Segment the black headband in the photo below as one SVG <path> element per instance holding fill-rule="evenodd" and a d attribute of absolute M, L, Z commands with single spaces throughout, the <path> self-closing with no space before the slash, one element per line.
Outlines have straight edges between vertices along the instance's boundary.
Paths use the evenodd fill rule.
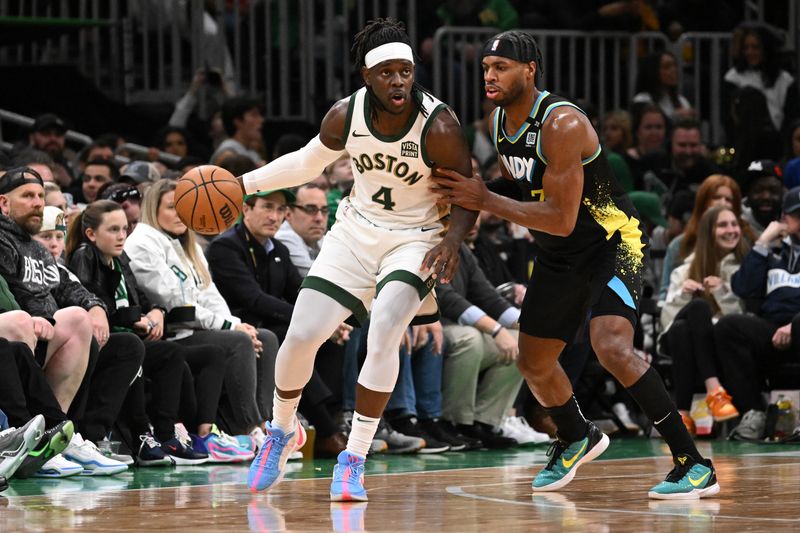
<path fill-rule="evenodd" d="M 528 63 L 536 59 L 524 57 L 523 52 L 517 43 L 499 36 L 495 36 L 487 41 L 484 46 L 482 57 L 495 56 L 504 57 L 522 63 Z"/>
<path fill-rule="evenodd" d="M 7 194 L 19 187 L 28 184 L 37 184 L 44 187 L 44 182 L 40 175 L 34 170 L 28 167 L 15 167 L 7 170 L 3 176 L 0 176 L 0 194 Z"/>

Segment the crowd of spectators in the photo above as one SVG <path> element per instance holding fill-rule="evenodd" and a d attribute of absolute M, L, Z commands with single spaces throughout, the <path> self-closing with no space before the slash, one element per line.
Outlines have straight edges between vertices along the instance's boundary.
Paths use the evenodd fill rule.
<path fill-rule="evenodd" d="M 246 197 L 241 218 L 233 227 L 211 239 L 196 234 L 178 218 L 174 203 L 175 180 L 192 167 L 210 162 L 239 176 L 304 143 L 306 138 L 285 135 L 268 154 L 264 144 L 265 121 L 257 99 L 233 95 L 220 84 L 204 103 L 197 100 L 208 70 L 199 72 L 143 160 L 128 161 L 118 134 L 103 135 L 76 152 L 65 143 L 66 122 L 49 112 L 36 118 L 28 135 L 0 157 L 0 409 L 19 432 L 38 424 L 49 437 L 69 436 L 61 453 L 31 455 L 20 465 L 17 476 L 113 475 L 130 467 L 248 461 L 264 441 L 264 423 L 271 418 L 275 356 L 285 336 L 298 290 L 354 181 L 347 157 L 298 190 L 269 191 Z M 723 115 L 736 156 L 727 160 L 713 157 L 690 101 L 681 93 L 676 58 L 666 51 L 644 57 L 631 106 L 595 118 L 599 137 L 612 169 L 638 207 L 651 243 L 644 294 L 655 303 L 637 338 L 638 353 L 668 373 L 684 423 L 693 431 L 692 396 L 701 392 L 715 421 L 740 419 L 732 435 L 746 439 L 765 438 L 765 391 L 800 366 L 800 294 L 800 111 L 794 74 L 779 65 L 775 37 L 762 26 L 741 26 L 735 32 L 734 65 L 724 77 Z M 411 327 L 398 351 L 401 373 L 371 452 L 434 453 L 547 442 L 555 435 L 516 368 L 518 317 L 537 244 L 527 231 L 483 212 L 460 251 L 460 267 L 452 282 L 437 286 L 442 322 Z M 346 445 L 358 368 L 364 361 L 367 329 L 342 324 L 324 346 L 298 411 L 316 431 L 312 454 L 334 458 Z M 609 418 L 612 430 L 640 433 L 635 407 L 595 362 L 584 331 L 560 358 L 589 416 Z M 585 2 L 587 21 L 647 27 L 659 21 L 651 2 Z M 481 24 L 519 23 L 510 2 L 444 3 L 436 16 L 462 20 L 477 16 Z M 499 174 L 491 142 L 491 124 L 484 119 L 464 127 L 473 150 L 473 174 L 489 181 Z M 524 11 L 521 17 L 560 17 L 556 3 L 538 2 L 540 12 Z M 162 152 L 176 156 L 177 164 L 160 161 Z"/>

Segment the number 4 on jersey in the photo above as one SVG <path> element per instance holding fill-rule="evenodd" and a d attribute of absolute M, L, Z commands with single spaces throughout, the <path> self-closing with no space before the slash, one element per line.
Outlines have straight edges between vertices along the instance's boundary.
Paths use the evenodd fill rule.
<path fill-rule="evenodd" d="M 392 189 L 387 187 L 382 187 L 372 196 L 372 200 L 377 203 L 382 205 L 384 210 L 392 211 L 395 204 L 396 203 L 392 201 L 391 194 Z"/>

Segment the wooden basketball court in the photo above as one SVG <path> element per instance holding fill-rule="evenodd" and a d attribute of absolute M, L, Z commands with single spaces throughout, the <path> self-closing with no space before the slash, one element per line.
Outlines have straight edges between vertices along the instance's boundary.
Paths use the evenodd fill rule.
<path fill-rule="evenodd" d="M 533 495 L 530 486 L 533 473 L 545 460 L 545 447 L 504 452 L 476 452 L 421 456 L 377 456 L 369 460 L 367 473 L 368 503 L 331 504 L 328 498 L 329 475 L 333 462 L 320 460 L 291 463 L 288 478 L 271 493 L 250 494 L 245 485 L 247 465 L 216 465 L 161 469 L 135 469 L 119 476 L 57 480 L 12 480 L 10 490 L 0 494 L 0 531 L 53 530 L 108 531 L 185 530 L 189 529 L 273 532 L 282 531 L 490 531 L 703 531 L 717 529 L 757 531 L 800 530 L 800 446 L 762 445 L 723 442 L 703 443 L 701 452 L 713 458 L 722 490 L 718 498 L 684 502 L 648 500 L 646 490 L 662 479 L 671 466 L 662 441 L 616 440 L 600 460 L 584 465 L 573 482 L 563 492 Z"/>

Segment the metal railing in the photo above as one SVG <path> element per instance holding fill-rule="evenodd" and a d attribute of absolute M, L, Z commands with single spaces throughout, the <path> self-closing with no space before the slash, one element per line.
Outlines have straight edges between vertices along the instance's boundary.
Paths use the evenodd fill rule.
<path fill-rule="evenodd" d="M 10 111 L 2 109 L 0 109 L 0 141 L 4 140 L 2 125 L 4 121 L 17 125 L 25 129 L 30 129 L 34 122 L 33 118 Z M 92 138 L 85 134 L 72 130 L 67 130 L 65 137 L 67 141 L 75 143 L 81 146 L 85 146 L 91 144 Z"/>
<path fill-rule="evenodd" d="M 673 49 L 678 61 L 679 69 L 682 74 L 682 92 L 691 102 L 701 120 L 704 136 L 713 146 L 725 142 L 725 134 L 722 113 L 722 91 L 724 75 L 732 65 L 730 33 L 684 33 L 675 44 Z"/>
<path fill-rule="evenodd" d="M 633 95 L 639 57 L 649 52 L 670 47 L 666 37 L 659 33 L 590 33 L 575 31 L 526 30 L 537 39 L 543 58 L 542 79 L 537 87 L 575 99 L 584 99 L 594 104 L 601 115 L 608 110 L 628 107 Z M 483 43 L 498 31 L 490 28 L 441 27 L 434 36 L 434 94 L 455 108 L 461 120 L 465 124 L 480 118 L 483 95 L 483 83 L 480 59 Z"/>
<path fill-rule="evenodd" d="M 124 18 L 118 0 L 54 0 L 49 2 L 0 0 L 0 18 L 7 23 L 31 19 L 44 28 L 71 30 L 23 43 L 0 47 L 0 62 L 6 65 L 73 63 L 105 93 L 125 103 L 174 101 L 186 92 L 196 71 L 206 67 L 219 69 L 234 92 L 263 95 L 267 118 L 318 121 L 319 109 L 353 91 L 358 78 L 354 75 L 350 53 L 353 36 L 369 18 L 392 16 L 405 21 L 412 42 L 416 42 L 417 0 L 253 0 L 249 2 L 214 0 L 210 14 L 207 0 L 127 0 Z"/>
<path fill-rule="evenodd" d="M 3 133 L 3 122 L 8 122 L 29 130 L 34 122 L 33 118 L 6 110 L 0 108 L 0 148 L 10 151 L 13 147 L 13 143 L 5 140 Z M 139 158 L 149 160 L 151 148 L 146 146 L 133 143 L 125 143 L 115 148 L 115 162 L 119 165 L 130 162 L 130 158 L 119 155 L 121 153 L 127 153 L 138 156 Z M 76 144 L 82 148 L 92 143 L 93 139 L 88 135 L 72 130 L 67 130 L 65 134 L 65 139 L 69 142 Z M 179 156 L 158 150 L 156 159 L 168 165 L 176 165 L 180 160 Z"/>
<path fill-rule="evenodd" d="M 723 77 L 732 64 L 730 49 L 731 33 L 684 33 L 676 43 L 670 43 L 663 34 L 655 33 L 590 33 L 566 31 L 527 30 L 536 38 L 543 56 L 543 78 L 538 87 L 574 99 L 582 99 L 592 103 L 601 116 L 607 111 L 618 108 L 629 109 L 635 90 L 635 82 L 640 58 L 648 53 L 663 49 L 671 50 L 678 59 L 682 91 L 696 110 L 703 126 L 704 136 L 711 144 L 721 144 L 725 139 L 721 103 Z M 480 53 L 484 42 L 497 32 L 490 28 L 441 27 L 435 34 L 433 69 L 434 78 L 433 93 L 453 107 L 464 125 L 482 117 L 481 104 L 484 98 Z"/>
<path fill-rule="evenodd" d="M 120 94 L 122 74 L 120 67 L 120 43 L 118 31 L 119 1 L 83 0 L 79 2 L 64 0 L 56 0 L 45 2 L 21 0 L 0 0 L 0 17 L 4 28 L 24 25 L 27 34 L 24 42 L 0 46 L 0 65 L 18 65 L 76 64 L 80 71 L 97 85 L 114 94 Z"/>
<path fill-rule="evenodd" d="M 224 0 L 215 0 L 215 16 L 205 11 L 206 0 L 178 0 L 159 2 L 147 14 L 142 8 L 155 3 L 138 0 L 141 4 L 122 21 L 125 102 L 176 100 L 186 91 L 195 72 L 208 66 L 219 70 L 229 87 L 235 92 L 264 96 L 265 116 L 274 119 L 318 120 L 319 108 L 347 95 L 354 90 L 350 52 L 353 34 L 369 19 L 379 16 L 393 16 L 406 22 L 413 43 L 416 38 L 416 0 L 358 0 L 351 2 L 336 0 L 252 0 L 244 10 L 240 2 L 234 1 L 228 11 Z M 174 8 L 177 3 L 184 3 L 184 9 Z"/>

